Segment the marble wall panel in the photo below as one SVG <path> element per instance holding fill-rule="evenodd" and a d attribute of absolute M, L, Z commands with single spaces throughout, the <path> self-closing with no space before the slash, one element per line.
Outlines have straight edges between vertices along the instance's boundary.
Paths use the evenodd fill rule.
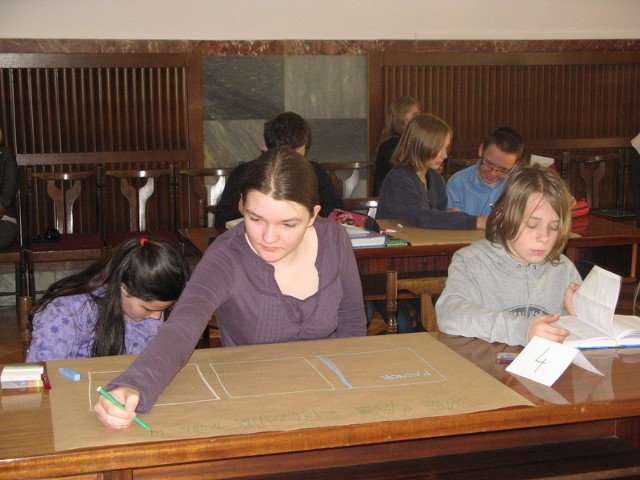
<path fill-rule="evenodd" d="M 5 292 L 10 292 L 15 291 L 15 275 L 12 273 L 2 273 L 0 276 L 0 291 Z M 11 295 L 12 296 L 0 296 L 0 306 L 10 306 L 15 305 L 16 301 L 15 296 Z"/>
<path fill-rule="evenodd" d="M 355 119 L 309 119 L 313 137 L 312 145 L 307 155 L 309 159 L 316 160 L 320 163 L 366 161 L 367 151 L 367 119 L 353 118 Z M 352 197 L 367 197 L 367 178 L 362 178 L 353 192 Z M 348 172 L 338 172 L 339 177 L 346 179 Z"/>
<path fill-rule="evenodd" d="M 284 94 L 284 56 L 238 57 L 224 57 L 204 56 L 202 67 L 203 91 L 203 107 L 205 120 L 231 120 L 265 118 L 270 118 L 283 111 L 285 103 Z"/>
<path fill-rule="evenodd" d="M 367 62 L 364 56 L 270 56 L 248 57 L 205 57 L 203 58 L 204 134 L 205 166 L 234 166 L 240 161 L 250 160 L 258 156 L 263 146 L 263 126 L 265 121 L 284 111 L 294 111 L 307 119 L 311 125 L 313 141 L 308 156 L 321 162 L 365 161 L 367 146 Z"/>
<path fill-rule="evenodd" d="M 205 167 L 220 167 L 235 166 L 241 161 L 248 161 L 258 157 L 264 145 L 263 135 L 264 119 L 255 120 L 212 120 L 204 121 L 204 135 Z"/>
<path fill-rule="evenodd" d="M 311 159 L 316 159 L 321 163 L 332 162 L 366 161 L 367 119 L 355 119 L 308 119 L 312 130 L 312 144 L 307 156 Z"/>
<path fill-rule="evenodd" d="M 367 58 L 363 56 L 297 56 L 285 57 L 284 67 L 285 71 L 285 109 L 297 112 L 306 118 L 326 119 L 345 118 L 367 118 Z"/>
<path fill-rule="evenodd" d="M 0 42 L 0 53 L 198 53 L 204 55 L 236 56 L 287 55 L 363 55 L 369 52 L 531 52 L 594 51 L 619 51 L 640 50 L 640 39 L 505 40 L 249 40 L 144 40 L 110 39 L 26 39 L 2 38 Z"/>

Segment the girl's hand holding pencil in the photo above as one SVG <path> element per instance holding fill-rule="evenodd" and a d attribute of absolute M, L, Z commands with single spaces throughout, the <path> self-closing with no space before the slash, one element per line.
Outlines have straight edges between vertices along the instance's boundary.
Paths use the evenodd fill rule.
<path fill-rule="evenodd" d="M 127 387 L 118 387 L 108 392 L 100 387 L 97 391 L 101 394 L 94 408 L 94 410 L 103 424 L 111 428 L 118 429 L 128 428 L 135 421 L 140 424 L 140 420 L 137 416 L 135 411 L 139 401 L 139 395 L 137 391 Z M 112 396 L 113 400 L 107 398 Z M 114 404 L 113 399 L 118 402 Z"/>

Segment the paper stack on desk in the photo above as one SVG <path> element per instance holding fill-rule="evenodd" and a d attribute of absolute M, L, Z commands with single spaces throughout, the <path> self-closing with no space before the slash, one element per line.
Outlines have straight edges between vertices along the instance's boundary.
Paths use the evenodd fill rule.
<path fill-rule="evenodd" d="M 9 364 L 4 367 L 0 376 L 1 385 L 3 389 L 27 388 L 42 387 L 43 385 L 42 376 L 44 372 L 44 365 L 22 364 Z"/>

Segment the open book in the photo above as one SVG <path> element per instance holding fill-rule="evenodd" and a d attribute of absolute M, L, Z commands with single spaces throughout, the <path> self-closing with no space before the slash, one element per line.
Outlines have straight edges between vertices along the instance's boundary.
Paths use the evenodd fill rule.
<path fill-rule="evenodd" d="M 383 234 L 375 232 L 351 225 L 342 224 L 349 235 L 351 242 L 353 248 L 381 247 L 385 246 L 387 237 Z"/>
<path fill-rule="evenodd" d="M 640 346 L 640 318 L 636 316 L 618 315 L 614 313 L 621 287 L 621 277 L 598 266 L 594 266 L 574 296 L 573 300 L 576 316 L 562 316 L 555 325 L 568 329 L 571 333 L 564 341 L 565 345 L 581 348 L 596 348 L 617 347 Z"/>

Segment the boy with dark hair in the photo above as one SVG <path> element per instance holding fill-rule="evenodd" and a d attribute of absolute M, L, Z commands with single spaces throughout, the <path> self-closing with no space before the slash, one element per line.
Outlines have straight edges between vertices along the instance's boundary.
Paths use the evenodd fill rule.
<path fill-rule="evenodd" d="M 263 134 L 265 145 L 268 150 L 274 148 L 285 146 L 298 150 L 304 147 L 306 152 L 310 149 L 312 136 L 310 126 L 304 118 L 293 112 L 285 112 L 268 121 L 265 122 Z"/>
<path fill-rule="evenodd" d="M 284 146 L 291 148 L 305 156 L 311 144 L 311 130 L 307 121 L 301 116 L 293 112 L 283 112 L 265 123 L 263 136 L 267 150 Z M 216 228 L 224 228 L 226 222 L 243 217 L 239 207 L 243 177 L 249 166 L 253 162 L 247 162 L 239 165 L 234 169 L 227 180 L 224 190 L 216 207 L 215 219 L 214 223 Z M 337 193 L 329 175 L 318 162 L 310 162 L 317 176 L 321 206 L 320 215 L 326 217 L 336 208 L 343 208 L 343 201 Z"/>

